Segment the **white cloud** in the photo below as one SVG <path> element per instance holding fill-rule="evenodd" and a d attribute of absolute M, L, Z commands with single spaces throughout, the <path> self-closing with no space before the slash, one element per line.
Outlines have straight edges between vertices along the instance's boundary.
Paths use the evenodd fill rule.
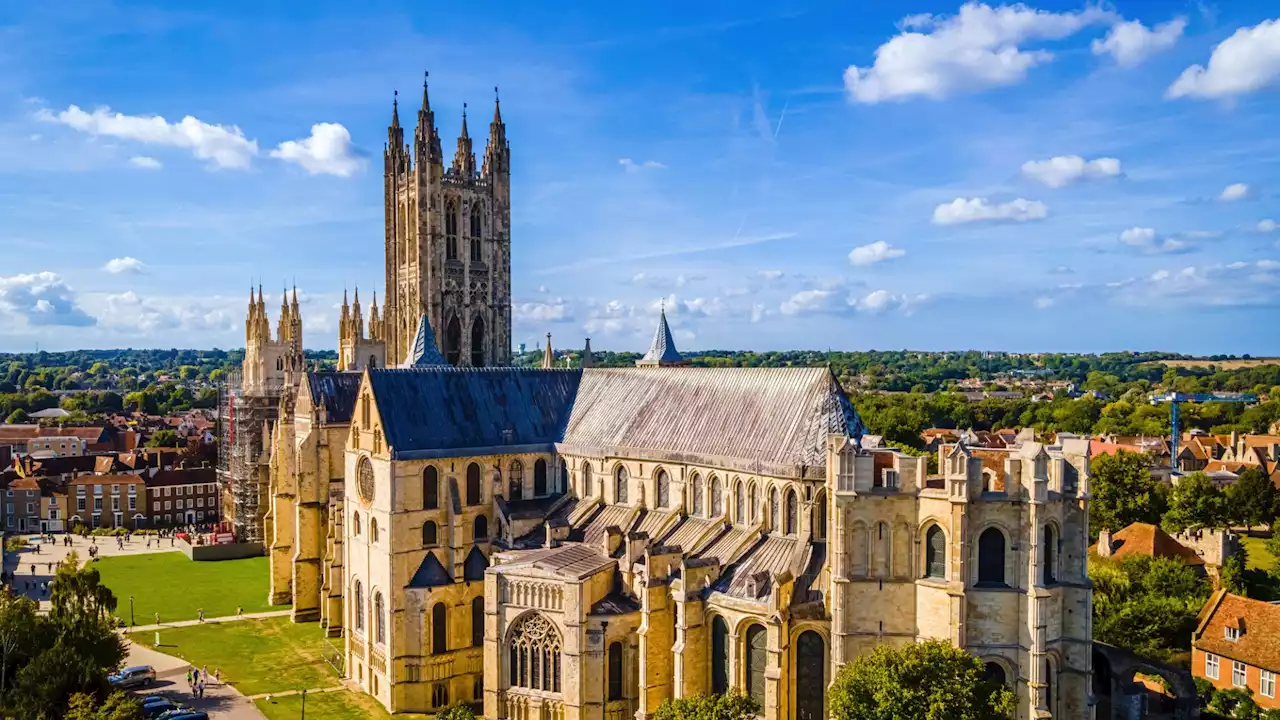
<path fill-rule="evenodd" d="M 650 160 L 639 163 L 630 158 L 620 158 L 618 162 L 623 167 L 626 172 L 637 172 L 647 169 L 661 169 L 666 167 L 664 164 L 656 161 Z"/>
<path fill-rule="evenodd" d="M 1105 157 L 1087 161 L 1081 156 L 1060 156 L 1041 161 L 1027 161 L 1020 167 L 1024 175 L 1051 188 L 1058 188 L 1066 186 L 1083 179 L 1089 179 L 1118 176 L 1121 172 L 1121 165 L 1118 159 Z"/>
<path fill-rule="evenodd" d="M 1119 22 L 1112 26 L 1105 38 L 1093 40 L 1092 50 L 1095 55 L 1111 55 L 1118 65 L 1126 67 L 1136 66 L 1152 55 L 1171 48 L 1183 34 L 1187 24 L 1186 18 L 1178 17 L 1149 29 L 1137 20 Z"/>
<path fill-rule="evenodd" d="M 1074 270 L 1066 265 L 1061 265 L 1054 268 L 1051 272 L 1053 274 L 1073 274 Z"/>
<path fill-rule="evenodd" d="M 841 289 L 813 289 L 797 292 L 781 304 L 780 311 L 785 315 L 798 315 L 825 312 L 837 312 L 848 308 L 849 304 L 846 299 L 846 293 Z"/>
<path fill-rule="evenodd" d="M 518 323 L 529 324 L 560 322 L 570 322 L 574 320 L 573 308 L 563 298 L 554 298 L 543 302 L 534 302 L 516 303 L 512 309 L 513 320 Z"/>
<path fill-rule="evenodd" d="M 1241 183 L 1236 183 L 1228 186 L 1222 191 L 1219 199 L 1228 202 L 1242 199 L 1248 196 L 1249 192 L 1249 188 L 1247 184 Z"/>
<path fill-rule="evenodd" d="M 271 157 L 294 163 L 300 166 L 310 174 L 325 174 L 348 177 L 361 168 L 363 162 L 354 152 L 349 131 L 340 123 L 318 123 L 311 126 L 311 136 L 300 140 L 283 142 L 274 150 L 270 152 Z"/>
<path fill-rule="evenodd" d="M 668 289 L 671 287 L 682 288 L 690 284 L 702 281 L 706 279 L 705 275 L 698 273 L 679 274 L 673 277 L 650 275 L 644 272 L 639 272 L 631 276 L 630 284 L 662 290 Z"/>
<path fill-rule="evenodd" d="M 128 162 L 132 167 L 143 169 L 162 169 L 162 163 L 157 159 L 147 156 L 136 156 L 130 158 Z"/>
<path fill-rule="evenodd" d="M 1054 298 L 1046 296 L 1040 296 L 1035 299 L 1034 306 L 1038 309 L 1047 309 L 1055 305 L 1056 301 Z"/>
<path fill-rule="evenodd" d="M 1274 220 L 1270 219 L 1264 219 L 1257 224 L 1256 229 L 1261 232 L 1270 232 L 1274 231 L 1278 228 L 1280 228 L 1280 223 L 1278 223 Z"/>
<path fill-rule="evenodd" d="M 849 262 L 855 266 L 865 266 L 900 257 L 906 254 L 905 250 L 893 246 L 883 241 L 877 241 L 866 245 L 855 247 L 848 255 Z"/>
<path fill-rule="evenodd" d="M 1166 98 L 1192 97 L 1205 98 L 1229 97 L 1250 93 L 1280 82 L 1280 19 L 1265 20 L 1254 27 L 1242 27 L 1215 47 L 1209 60 L 1207 68 L 1198 64 L 1188 67 L 1166 91 Z"/>
<path fill-rule="evenodd" d="M 1121 232 L 1119 239 L 1123 243 L 1132 246 L 1147 246 L 1154 242 L 1156 235 L 1156 231 L 1152 228 L 1136 227 L 1132 227 Z"/>
<path fill-rule="evenodd" d="M 877 313 L 888 309 L 899 303 L 899 299 L 893 294 L 884 289 L 871 292 L 856 301 L 856 305 L 858 309 L 866 312 Z"/>
<path fill-rule="evenodd" d="M 132 116 L 111 112 L 108 107 L 99 107 L 89 114 L 74 104 L 56 114 L 44 108 L 38 114 L 41 119 L 62 124 L 89 135 L 111 137 L 148 144 L 189 149 L 197 158 L 210 161 L 212 167 L 228 169 L 246 169 L 258 152 L 257 142 L 247 139 L 238 127 L 207 124 L 189 115 L 176 123 L 170 123 L 160 116 Z"/>
<path fill-rule="evenodd" d="M 0 278 L 0 310 L 25 319 L 29 326 L 90 326 L 96 323 L 95 318 L 87 314 L 80 308 L 74 291 L 55 273 L 46 271 L 37 273 L 21 274 Z"/>
<path fill-rule="evenodd" d="M 1106 284 L 1112 298 L 1121 304 L 1169 309 L 1172 305 L 1217 307 L 1251 306 L 1275 306 L 1278 301 L 1275 290 L 1280 281 L 1280 263 L 1268 259 L 1254 262 L 1234 262 L 1227 264 L 1190 266 L 1177 270 L 1160 269 L 1141 279 Z"/>
<path fill-rule="evenodd" d="M 932 223 L 939 225 L 949 225 L 980 221 L 1015 221 L 1020 222 L 1044 219 L 1048 213 L 1047 205 L 1039 201 L 1030 201 L 1020 198 L 1005 203 L 993 204 L 984 198 L 957 198 L 951 202 L 938 205 L 934 210 Z"/>
<path fill-rule="evenodd" d="M 751 309 L 750 320 L 752 324 L 761 322 L 764 318 L 772 313 L 768 310 L 764 304 L 757 303 L 752 305 Z"/>
<path fill-rule="evenodd" d="M 102 268 L 107 272 L 113 274 L 140 274 L 146 271 L 146 265 L 142 261 L 132 257 L 126 256 L 127 257 L 115 258 L 107 262 Z"/>
<path fill-rule="evenodd" d="M 1186 233 L 1179 237 L 1175 236 L 1160 238 L 1155 229 L 1147 227 L 1139 227 L 1135 226 L 1122 231 L 1119 236 L 1119 241 L 1126 245 L 1152 253 L 1175 253 L 1187 250 L 1191 246 L 1187 239 L 1193 237 L 1198 239 L 1208 235 L 1196 232 Z"/>
<path fill-rule="evenodd" d="M 172 333 L 232 332 L 242 329 L 243 318 L 241 304 L 235 299 L 216 296 L 206 298 L 186 296 L 180 298 L 162 297 L 144 297 L 131 290 L 123 293 L 102 296 L 92 299 L 94 312 L 100 325 L 115 332 L 141 336 L 153 336 L 159 333 Z"/>
<path fill-rule="evenodd" d="M 1076 12 L 1058 13 L 1036 10 L 1020 4 L 994 7 L 978 2 L 966 2 L 955 16 L 913 15 L 901 21 L 902 32 L 876 49 L 874 66 L 868 67 L 849 66 L 844 75 L 844 85 L 851 99 L 865 103 L 900 100 L 916 96 L 939 99 L 958 92 L 1014 84 L 1023 80 L 1030 68 L 1051 61 L 1053 54 L 1043 49 L 1025 50 L 1020 46 L 1033 41 L 1063 39 L 1092 24 L 1116 20 L 1114 13 L 1095 6 Z"/>

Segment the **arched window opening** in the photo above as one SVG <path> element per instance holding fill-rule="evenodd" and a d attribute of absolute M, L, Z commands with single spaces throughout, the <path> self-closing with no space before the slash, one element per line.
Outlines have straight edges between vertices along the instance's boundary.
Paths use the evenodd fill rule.
<path fill-rule="evenodd" d="M 359 511 L 354 511 L 352 515 L 352 532 L 353 536 L 358 537 L 361 535 L 361 519 Z"/>
<path fill-rule="evenodd" d="M 988 586 L 1005 586 L 1005 558 L 1006 544 L 1004 534 L 999 530 L 993 527 L 983 531 L 979 537 L 978 548 L 978 584 Z"/>
<path fill-rule="evenodd" d="M 354 585 L 353 618 L 356 631 L 363 631 L 365 627 L 363 586 L 361 582 L 357 580 Z"/>
<path fill-rule="evenodd" d="M 474 540 L 478 542 L 488 538 L 488 524 L 486 515 L 477 515 L 473 524 L 473 531 Z"/>
<path fill-rule="evenodd" d="M 376 643 L 381 644 L 385 644 L 384 604 L 381 592 L 375 592 L 373 599 L 373 608 L 374 638 Z"/>
<path fill-rule="evenodd" d="M 470 241 L 470 258 L 472 263 L 478 263 L 482 261 L 482 241 L 478 238 L 472 238 Z"/>
<path fill-rule="evenodd" d="M 486 343 L 485 330 L 485 324 L 482 318 L 478 317 L 474 319 L 471 329 L 471 366 L 476 368 L 485 367 L 485 347 Z M 474 249 L 478 242 L 473 240 L 473 260 L 478 259 L 474 257 Z"/>
<path fill-rule="evenodd" d="M 458 221 L 458 208 L 455 201 L 449 200 L 446 204 L 444 220 L 446 239 L 446 260 L 457 260 L 458 256 L 457 249 Z"/>
<path fill-rule="evenodd" d="M 540 458 L 535 461 L 534 472 L 534 497 L 540 497 L 547 494 L 547 464 L 545 459 Z"/>
<path fill-rule="evenodd" d="M 818 540 L 825 540 L 827 537 L 827 518 L 828 512 L 827 497 L 825 492 L 820 492 L 817 500 L 811 531 L 812 536 Z"/>
<path fill-rule="evenodd" d="M 663 509 L 668 508 L 670 504 L 670 480 L 666 470 L 658 470 L 657 475 L 657 498 L 656 500 L 658 508 Z"/>
<path fill-rule="evenodd" d="M 820 634 L 812 630 L 806 630 L 800 634 L 796 644 L 796 720 L 826 720 L 825 697 L 828 669 L 830 664 L 825 642 Z"/>
<path fill-rule="evenodd" d="M 946 578 L 946 537 L 940 526 L 932 525 L 926 534 L 926 546 L 925 550 L 926 560 L 925 574 L 927 578 L 942 580 Z"/>
<path fill-rule="evenodd" d="M 444 340 L 445 356 L 447 362 L 451 365 L 456 366 L 460 364 L 461 356 L 461 327 L 458 319 L 455 315 L 447 323 Z"/>
<path fill-rule="evenodd" d="M 284 368 L 284 361 L 283 357 L 278 357 L 276 361 L 277 370 L 281 372 Z"/>
<path fill-rule="evenodd" d="M 769 514 L 770 530 L 774 532 L 780 531 L 780 518 L 779 495 L 777 488 L 773 488 L 770 492 L 769 509 Z"/>
<path fill-rule="evenodd" d="M 745 487 L 740 481 L 735 483 L 734 494 L 734 521 L 739 524 L 744 524 L 746 515 L 745 498 Z"/>
<path fill-rule="evenodd" d="M 1045 524 L 1043 534 L 1043 585 L 1052 585 L 1057 583 L 1057 574 L 1058 548 L 1056 533 L 1051 525 Z"/>
<path fill-rule="evenodd" d="M 710 508 L 709 517 L 715 518 L 720 517 L 723 513 L 723 499 L 722 484 L 719 478 L 713 478 L 710 485 L 711 489 Z"/>
<path fill-rule="evenodd" d="M 466 501 L 467 505 L 477 505 L 481 503 L 481 472 L 479 464 L 473 462 L 469 464 L 466 473 Z"/>
<path fill-rule="evenodd" d="M 692 513 L 696 516 L 703 516 L 703 485 L 701 477 L 695 473 L 692 482 Z"/>
<path fill-rule="evenodd" d="M 438 509 L 439 505 L 439 493 L 438 470 L 433 466 L 427 466 L 423 472 L 422 490 L 423 504 L 423 509 L 428 510 Z"/>
<path fill-rule="evenodd" d="M 472 206 L 470 221 L 470 237 L 479 239 L 482 235 L 481 218 L 481 206 L 478 204 Z"/>
<path fill-rule="evenodd" d="M 588 497 L 593 491 L 593 473 L 591 464 L 588 462 L 584 462 L 582 472 L 582 482 L 578 496 L 581 497 Z"/>
<path fill-rule="evenodd" d="M 478 596 L 472 600 L 471 607 L 471 643 L 472 647 L 482 647 L 484 640 L 484 596 Z"/>
<path fill-rule="evenodd" d="M 623 647 L 621 642 L 615 642 L 610 645 L 608 652 L 608 701 L 623 700 Z"/>
<path fill-rule="evenodd" d="M 432 654 L 441 654 L 447 652 L 447 609 L 444 603 L 440 602 L 435 605 L 432 610 Z"/>
<path fill-rule="evenodd" d="M 993 662 L 986 662 L 983 677 L 986 682 L 1001 685 L 1007 685 L 1007 675 L 1004 669 L 999 663 Z"/>
<path fill-rule="evenodd" d="M 561 692 L 561 638 L 554 626 L 543 615 L 531 614 L 519 620 L 511 632 L 508 650 L 508 672 L 509 684 L 514 687 L 521 687 L 556 693 Z"/>
<path fill-rule="evenodd" d="M 370 355 L 368 361 L 368 367 L 375 370 L 377 366 L 376 357 L 375 355 Z"/>
<path fill-rule="evenodd" d="M 749 501 L 748 506 L 748 524 L 754 524 L 758 522 L 758 489 L 754 482 L 749 485 L 748 497 Z"/>
<path fill-rule="evenodd" d="M 432 706 L 438 708 L 448 705 L 448 688 L 446 683 L 435 683 L 432 688 Z"/>
<path fill-rule="evenodd" d="M 793 535 L 797 534 L 798 506 L 797 494 L 793 491 L 789 490 L 786 495 L 786 523 L 785 534 L 789 535 Z"/>
<path fill-rule="evenodd" d="M 563 458 L 559 458 L 559 481 L 553 491 L 560 493 L 566 492 L 569 485 L 570 475 L 567 462 Z"/>
<path fill-rule="evenodd" d="M 728 625 L 722 617 L 716 616 L 712 624 L 712 694 L 724 694 L 728 689 Z"/>
<path fill-rule="evenodd" d="M 523 464 L 518 460 L 513 460 L 510 465 L 509 476 L 509 483 L 508 500 L 518 500 L 522 499 L 523 493 Z"/>
<path fill-rule="evenodd" d="M 379 530 L 376 518 L 370 518 L 370 543 L 376 543 L 379 541 Z"/>
<path fill-rule="evenodd" d="M 422 540 L 424 547 L 431 547 L 437 545 L 437 525 L 432 521 L 426 521 L 422 527 Z"/>
<path fill-rule="evenodd" d="M 1044 679 L 1045 699 L 1045 707 L 1049 709 L 1051 715 L 1056 716 L 1055 708 L 1054 681 L 1054 669 L 1050 660 L 1046 658 L 1043 664 Z"/>
<path fill-rule="evenodd" d="M 766 644 L 767 634 L 765 628 L 759 625 L 752 625 L 746 632 L 746 651 L 745 655 L 747 694 L 763 707 L 765 699 L 765 674 L 767 663 L 767 655 Z"/>
<path fill-rule="evenodd" d="M 998 492 L 998 490 L 996 475 L 991 469 L 984 469 L 982 474 L 983 492 L 988 493 Z"/>
<path fill-rule="evenodd" d="M 629 474 L 625 466 L 619 466 L 616 471 L 615 492 L 615 503 L 626 503 L 628 500 Z"/>

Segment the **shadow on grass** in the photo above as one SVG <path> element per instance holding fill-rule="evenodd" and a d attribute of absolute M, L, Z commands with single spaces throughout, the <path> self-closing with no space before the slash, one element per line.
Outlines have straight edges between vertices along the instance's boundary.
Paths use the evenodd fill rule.
<path fill-rule="evenodd" d="M 1254 569 L 1245 571 L 1244 580 L 1250 598 L 1265 601 L 1273 601 L 1280 600 L 1280 578 L 1266 571 Z"/>

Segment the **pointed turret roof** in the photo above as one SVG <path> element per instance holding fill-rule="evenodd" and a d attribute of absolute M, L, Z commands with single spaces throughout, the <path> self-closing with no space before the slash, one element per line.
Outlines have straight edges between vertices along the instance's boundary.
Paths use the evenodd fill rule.
<path fill-rule="evenodd" d="M 580 365 L 581 368 L 591 368 L 594 364 L 593 355 L 590 344 L 590 339 L 586 338 L 585 343 L 585 347 L 581 358 Z"/>
<path fill-rule="evenodd" d="M 547 340 L 541 365 L 542 369 L 554 369 L 554 354 L 551 342 L 551 333 L 547 333 Z"/>
<path fill-rule="evenodd" d="M 428 319 L 424 312 L 420 317 L 418 328 L 408 354 L 404 360 L 402 367 L 407 368 L 419 368 L 443 366 L 448 367 L 449 363 L 439 351 Z"/>
<path fill-rule="evenodd" d="M 398 90 L 393 93 L 393 114 L 391 124 L 391 128 L 399 128 L 400 126 L 398 114 Z"/>
<path fill-rule="evenodd" d="M 683 365 L 687 363 L 676 348 L 669 325 L 665 316 L 665 306 L 660 311 L 659 323 L 650 347 L 642 359 L 636 362 L 637 367 L 661 367 Z"/>

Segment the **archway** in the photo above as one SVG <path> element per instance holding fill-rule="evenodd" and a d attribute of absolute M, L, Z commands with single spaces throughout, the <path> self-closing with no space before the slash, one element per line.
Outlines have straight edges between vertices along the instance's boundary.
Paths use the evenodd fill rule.
<path fill-rule="evenodd" d="M 825 642 L 820 634 L 812 630 L 808 630 L 800 634 L 797 641 L 796 660 L 797 671 L 796 690 L 796 712 L 798 720 L 822 720 L 826 717 L 824 708 L 825 704 L 826 672 L 828 661 Z"/>
<path fill-rule="evenodd" d="M 471 330 L 471 366 L 477 368 L 485 366 L 485 327 L 483 318 L 476 317 L 473 322 Z"/>
<path fill-rule="evenodd" d="M 716 616 L 712 624 L 712 692 L 716 694 L 722 694 L 728 690 L 728 628 L 724 618 Z"/>
<path fill-rule="evenodd" d="M 456 366 L 460 363 L 461 357 L 461 327 L 458 319 L 455 315 L 448 322 L 444 336 L 445 359 L 451 365 Z"/>

